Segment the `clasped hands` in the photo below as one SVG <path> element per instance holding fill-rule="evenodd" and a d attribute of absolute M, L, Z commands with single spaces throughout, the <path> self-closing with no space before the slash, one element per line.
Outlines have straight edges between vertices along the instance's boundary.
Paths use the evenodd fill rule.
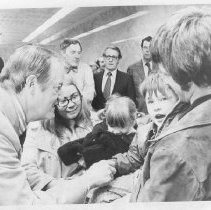
<path fill-rule="evenodd" d="M 110 182 L 114 179 L 114 176 L 116 172 L 115 165 L 115 161 L 113 160 L 102 160 L 94 164 L 86 171 L 84 175 L 83 175 L 86 179 L 90 189 L 95 187 L 99 187 L 107 185 Z"/>

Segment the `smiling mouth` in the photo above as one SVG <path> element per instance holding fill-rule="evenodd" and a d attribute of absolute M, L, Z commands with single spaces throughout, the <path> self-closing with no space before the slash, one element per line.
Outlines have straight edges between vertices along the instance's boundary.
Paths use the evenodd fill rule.
<path fill-rule="evenodd" d="M 161 119 L 165 118 L 166 115 L 160 114 L 158 114 L 156 115 L 155 116 L 156 119 Z"/>
<path fill-rule="evenodd" d="M 76 111 L 78 107 L 75 108 L 70 110 L 65 111 L 68 113 L 75 112 Z"/>

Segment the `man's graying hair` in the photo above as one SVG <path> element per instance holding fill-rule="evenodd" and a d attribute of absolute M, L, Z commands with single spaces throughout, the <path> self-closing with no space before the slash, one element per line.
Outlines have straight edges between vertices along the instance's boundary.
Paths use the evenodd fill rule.
<path fill-rule="evenodd" d="M 55 53 L 49 50 L 39 46 L 32 45 L 30 44 L 31 45 L 26 45 L 19 48 L 12 54 L 6 63 L 1 73 L 0 77 L 0 81 L 1 85 L 3 88 L 12 90 L 16 92 L 17 93 L 21 92 L 25 85 L 26 80 L 28 76 L 32 75 L 36 75 L 38 83 L 42 84 L 44 89 L 50 78 L 50 71 L 52 60 L 53 59 L 61 59 L 61 57 Z"/>

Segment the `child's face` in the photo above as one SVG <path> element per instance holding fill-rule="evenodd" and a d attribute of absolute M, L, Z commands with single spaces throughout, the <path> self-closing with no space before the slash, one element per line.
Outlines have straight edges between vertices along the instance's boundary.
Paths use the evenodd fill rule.
<path fill-rule="evenodd" d="M 153 93 L 151 97 L 149 97 L 148 91 L 146 94 L 146 98 L 145 98 L 148 111 L 148 112 L 152 119 L 154 123 L 155 123 L 159 126 L 161 125 L 166 115 L 170 113 L 177 102 L 177 98 L 174 94 L 170 89 L 166 90 L 167 96 L 161 95 L 163 94 L 158 91 L 157 93 L 157 97 L 153 91 Z"/>

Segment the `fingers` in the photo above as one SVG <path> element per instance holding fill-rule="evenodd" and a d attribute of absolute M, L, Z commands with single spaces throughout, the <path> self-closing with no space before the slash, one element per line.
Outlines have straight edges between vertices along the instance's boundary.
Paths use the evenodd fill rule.
<path fill-rule="evenodd" d="M 116 174 L 116 169 L 113 167 L 109 166 L 109 170 L 111 171 L 112 175 Z"/>

